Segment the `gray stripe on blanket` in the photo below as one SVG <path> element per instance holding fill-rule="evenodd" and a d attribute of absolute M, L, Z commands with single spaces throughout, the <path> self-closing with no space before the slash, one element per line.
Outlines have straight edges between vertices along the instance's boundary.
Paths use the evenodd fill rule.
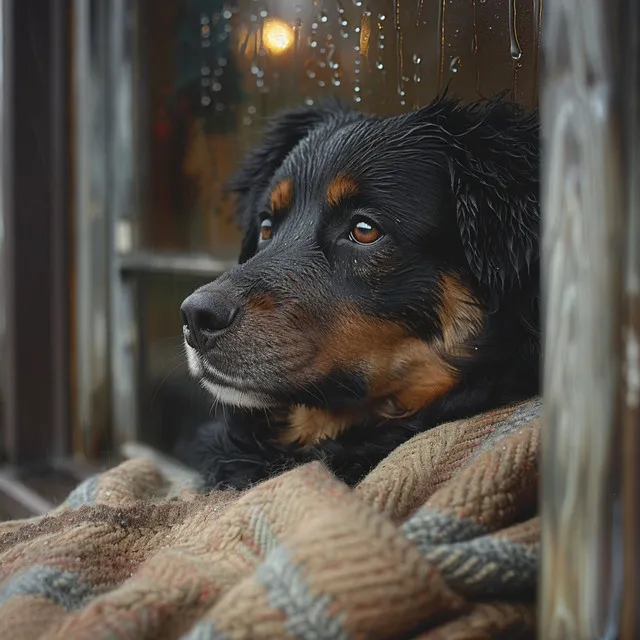
<path fill-rule="evenodd" d="M 72 509 L 76 509 L 86 505 L 95 505 L 98 490 L 99 480 L 99 476 L 97 475 L 89 478 L 77 486 L 68 496 L 64 503 Z"/>
<path fill-rule="evenodd" d="M 313 593 L 301 570 L 294 562 L 288 550 L 281 545 L 269 552 L 265 560 L 257 569 L 257 578 L 266 590 L 270 605 L 282 611 L 287 617 L 286 625 L 287 632 L 290 636 L 300 640 L 348 640 L 349 636 L 343 628 L 343 616 L 334 617 L 327 612 L 333 598 L 327 595 L 317 595 Z"/>
<path fill-rule="evenodd" d="M 45 598 L 68 611 L 76 610 L 82 607 L 93 594 L 93 588 L 89 585 L 81 582 L 76 574 L 58 569 L 54 567 L 40 566 L 33 566 L 10 581 L 0 588 L 0 606 L 17 596 L 39 596 Z"/>
<path fill-rule="evenodd" d="M 422 507 L 401 526 L 406 537 L 417 545 L 421 550 L 430 548 L 435 545 L 448 544 L 465 541 L 485 535 L 488 531 L 485 527 L 469 519 L 461 519 L 431 507 Z"/>
<path fill-rule="evenodd" d="M 528 424 L 537 419 L 541 418 L 543 406 L 542 399 L 537 397 L 518 406 L 513 413 L 508 418 L 493 425 L 494 430 L 492 434 L 484 439 L 479 447 L 473 452 L 465 466 L 477 458 L 484 453 L 493 449 L 498 441 L 511 434 L 518 432 L 523 426 Z"/>
<path fill-rule="evenodd" d="M 538 556 L 536 548 L 513 542 L 505 538 L 497 539 L 488 534 L 486 528 L 472 521 L 445 514 L 435 509 L 423 508 L 405 523 L 402 528 L 407 538 L 413 542 L 428 561 L 438 568 L 449 585 L 458 592 L 468 597 L 498 595 L 507 596 L 511 590 L 529 589 L 535 587 Z"/>
<path fill-rule="evenodd" d="M 180 640 L 226 640 L 227 636 L 224 634 L 217 632 L 214 623 L 207 621 L 201 621 L 194 626 L 187 634 L 181 636 Z"/>
<path fill-rule="evenodd" d="M 514 592 L 519 592 L 535 588 L 538 558 L 536 551 L 530 547 L 504 539 L 495 539 L 488 536 L 467 542 L 440 546 L 427 551 L 425 555 L 429 562 L 438 568 L 450 587 L 466 597 L 481 597 L 492 596 L 507 597 Z"/>

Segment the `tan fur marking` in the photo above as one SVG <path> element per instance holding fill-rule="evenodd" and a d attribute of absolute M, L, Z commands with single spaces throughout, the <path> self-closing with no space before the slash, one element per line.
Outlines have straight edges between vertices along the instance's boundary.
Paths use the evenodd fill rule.
<path fill-rule="evenodd" d="M 318 409 L 301 406 L 294 406 L 290 413 L 287 428 L 282 433 L 281 442 L 286 444 L 295 443 L 307 446 L 312 445 L 324 439 L 336 438 L 344 431 L 355 422 L 355 417 L 346 415 L 334 415 Z"/>
<path fill-rule="evenodd" d="M 441 280 L 441 301 L 439 313 L 439 318 L 443 333 L 444 348 L 449 355 L 464 355 L 466 350 L 464 346 L 465 342 L 479 334 L 484 322 L 484 312 L 471 293 L 454 275 L 444 275 Z"/>
<path fill-rule="evenodd" d="M 270 204 L 272 213 L 275 215 L 281 214 L 285 212 L 290 208 L 293 201 L 293 182 L 291 178 L 286 178 L 277 184 L 271 193 L 270 198 Z"/>
<path fill-rule="evenodd" d="M 317 409 L 294 407 L 290 413 L 287 428 L 282 435 L 282 442 L 295 442 L 308 446 L 327 438 L 336 438 L 352 425 L 373 413 L 387 417 L 409 416 L 428 406 L 448 393 L 459 381 L 459 373 L 447 362 L 447 357 L 473 354 L 466 343 L 483 329 L 484 311 L 459 280 L 452 276 L 443 276 L 441 284 L 441 296 L 439 314 L 443 337 L 429 343 L 409 335 L 402 327 L 392 322 L 363 314 L 353 305 L 343 304 L 335 311 L 336 323 L 323 338 L 322 345 L 310 367 L 313 376 L 328 375 L 333 369 L 364 370 L 370 389 L 369 404 L 358 414 L 333 414 Z"/>
<path fill-rule="evenodd" d="M 264 293 L 260 293 L 248 299 L 246 306 L 246 311 L 250 313 L 260 314 L 262 315 L 272 313 L 276 308 L 275 298 L 272 295 Z"/>
<path fill-rule="evenodd" d="M 386 401 L 381 408 L 381 415 L 400 415 L 409 416 L 428 406 L 449 392 L 458 381 L 458 373 L 445 362 L 440 343 L 429 344 L 416 338 L 408 338 L 394 352 L 392 364 L 388 371 L 380 378 L 379 387 L 375 390 L 377 394 L 386 396 Z"/>
<path fill-rule="evenodd" d="M 344 199 L 354 196 L 358 193 L 358 184 L 354 179 L 347 176 L 339 176 L 331 181 L 327 188 L 326 194 L 327 200 L 331 206 L 335 207 L 339 206 Z"/>

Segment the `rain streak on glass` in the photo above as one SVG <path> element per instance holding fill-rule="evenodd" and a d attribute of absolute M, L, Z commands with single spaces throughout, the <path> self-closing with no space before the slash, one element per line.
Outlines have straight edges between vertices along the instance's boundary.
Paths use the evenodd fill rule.
<path fill-rule="evenodd" d="M 272 0 L 236 0 L 211 13 L 202 13 L 198 26 L 203 55 L 199 81 L 201 106 L 225 109 L 227 73 L 240 73 L 244 101 L 254 102 L 258 95 L 263 96 L 256 114 L 247 113 L 245 104 L 240 104 L 236 115 L 239 125 L 255 126 L 262 113 L 292 105 L 296 99 L 310 105 L 331 93 L 347 98 L 364 110 L 394 113 L 419 107 L 450 83 L 452 92 L 468 100 L 510 88 L 516 98 L 534 104 L 537 100 L 537 50 L 542 12 L 542 0 L 507 0 L 502 3 L 488 3 L 484 0 L 469 0 L 467 12 L 450 0 L 414 0 L 313 0 L 308 3 L 276 3 Z M 217 57 L 219 38 L 228 37 L 235 44 L 230 54 Z M 239 56 L 232 69 L 221 61 L 229 55 Z M 534 52 L 523 62 L 523 52 Z"/>

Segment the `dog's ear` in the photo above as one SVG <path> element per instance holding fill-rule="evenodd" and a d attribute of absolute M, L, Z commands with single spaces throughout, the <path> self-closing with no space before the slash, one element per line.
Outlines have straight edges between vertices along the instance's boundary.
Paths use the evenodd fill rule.
<path fill-rule="evenodd" d="M 450 177 L 455 205 L 457 225 L 467 261 L 472 273 L 491 294 L 499 297 L 512 288 L 539 258 L 539 132 L 538 115 L 500 97 L 467 105 L 441 98 L 427 108 L 429 121 L 435 122 L 447 133 Z"/>
<path fill-rule="evenodd" d="M 237 196 L 237 216 L 244 234 L 239 261 L 243 263 L 256 253 L 258 238 L 258 228 L 257 207 L 274 173 L 297 144 L 315 128 L 322 124 L 333 124 L 338 128 L 361 117 L 359 113 L 336 98 L 331 97 L 315 106 L 306 106 L 283 111 L 270 121 L 259 144 L 246 156 L 239 170 L 227 185 L 227 189 Z"/>

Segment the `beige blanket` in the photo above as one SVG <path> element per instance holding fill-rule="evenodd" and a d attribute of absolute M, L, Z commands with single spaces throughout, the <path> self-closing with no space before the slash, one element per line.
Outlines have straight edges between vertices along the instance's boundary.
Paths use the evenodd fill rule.
<path fill-rule="evenodd" d="M 18 522 L 0 523 L 0 639 L 17 640 L 40 638 L 104 640 L 182 638 L 186 640 L 285 639 L 338 640 L 391 638 L 441 640 L 534 638 L 536 569 L 539 544 L 537 500 L 540 400 L 530 402 L 440 427 L 419 435 L 394 452 L 352 491 L 318 463 L 303 466 L 241 494 L 218 492 L 203 496 L 191 488 L 166 481 L 150 461 L 132 460 L 80 485 L 60 508 L 46 516 Z"/>

